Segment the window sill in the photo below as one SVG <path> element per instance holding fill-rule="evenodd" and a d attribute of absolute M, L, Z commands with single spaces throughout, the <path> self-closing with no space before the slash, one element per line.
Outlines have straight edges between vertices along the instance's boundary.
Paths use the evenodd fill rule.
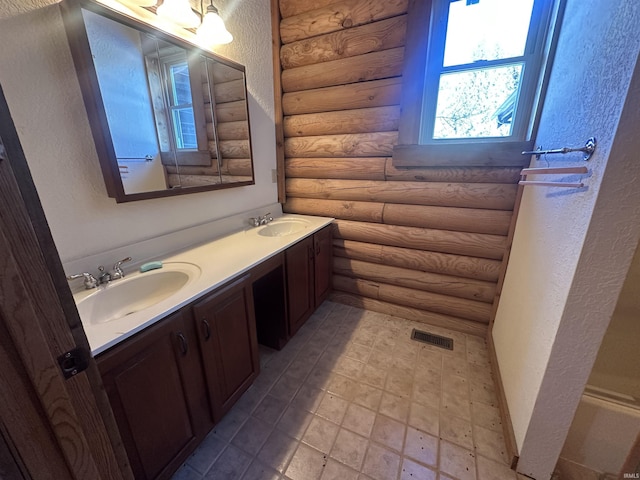
<path fill-rule="evenodd" d="M 530 162 L 530 156 L 521 155 L 522 151 L 531 150 L 533 142 L 484 142 L 456 144 L 402 145 L 393 146 L 393 167 L 472 167 L 527 167 Z"/>

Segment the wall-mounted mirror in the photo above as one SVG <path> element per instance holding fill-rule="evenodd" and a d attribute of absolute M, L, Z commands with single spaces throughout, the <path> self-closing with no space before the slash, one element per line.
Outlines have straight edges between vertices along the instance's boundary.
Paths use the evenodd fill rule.
<path fill-rule="evenodd" d="M 61 5 L 70 46 L 109 196 L 122 202 L 254 184 L 245 74 L 243 66 L 204 51 L 187 42 L 110 9 L 100 4 L 85 0 L 65 0 Z"/>

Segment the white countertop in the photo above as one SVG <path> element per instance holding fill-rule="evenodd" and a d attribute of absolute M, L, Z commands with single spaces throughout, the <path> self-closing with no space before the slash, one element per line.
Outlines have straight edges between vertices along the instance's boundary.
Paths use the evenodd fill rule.
<path fill-rule="evenodd" d="M 251 227 L 185 250 L 168 254 L 157 259 L 166 264 L 178 262 L 196 265 L 200 270 L 200 275 L 189 282 L 176 293 L 154 305 L 118 319 L 94 325 L 88 318 L 82 318 L 84 329 L 94 356 L 104 351 L 192 302 L 197 299 L 287 248 L 291 245 L 312 234 L 332 222 L 332 218 L 287 214 L 275 220 L 296 219 L 303 220 L 306 225 L 303 230 L 289 235 L 273 237 L 258 235 L 264 227 Z M 73 294 L 76 303 L 90 295 L 101 294 L 99 290 L 115 287 L 118 282 L 146 273 L 130 273 L 124 280 L 118 280 L 97 289 L 86 290 Z"/>

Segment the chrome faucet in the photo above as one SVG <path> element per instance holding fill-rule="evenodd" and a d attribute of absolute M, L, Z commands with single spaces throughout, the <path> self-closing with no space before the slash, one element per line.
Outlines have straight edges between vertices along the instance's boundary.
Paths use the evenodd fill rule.
<path fill-rule="evenodd" d="M 84 273 L 75 274 L 67 276 L 67 280 L 72 280 L 80 278 L 84 278 L 84 283 L 85 289 L 89 289 L 96 288 L 100 282 L 90 273 Z"/>
<path fill-rule="evenodd" d="M 131 261 L 132 259 L 131 257 L 127 257 L 115 263 L 113 268 L 113 272 L 109 272 L 105 270 L 104 266 L 99 266 L 98 268 L 101 273 L 98 279 L 99 284 L 105 284 L 117 279 L 124 278 L 125 275 L 121 267 L 123 263 Z"/>
<path fill-rule="evenodd" d="M 273 221 L 273 217 L 272 217 L 270 212 L 269 212 L 265 214 L 266 215 L 255 217 L 251 217 L 250 219 L 250 223 L 255 227 L 262 225 L 265 225 L 272 221 Z"/>
<path fill-rule="evenodd" d="M 121 267 L 122 264 L 131 261 L 132 259 L 131 257 L 127 257 L 115 263 L 113 268 L 113 272 L 111 275 L 111 280 L 115 280 L 117 279 L 124 278 L 125 274 Z"/>

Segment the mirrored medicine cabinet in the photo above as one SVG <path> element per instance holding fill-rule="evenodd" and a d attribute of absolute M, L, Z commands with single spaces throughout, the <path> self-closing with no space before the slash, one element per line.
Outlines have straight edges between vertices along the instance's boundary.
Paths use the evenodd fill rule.
<path fill-rule="evenodd" d="M 90 0 L 64 0 L 61 5 L 66 30 L 108 195 L 121 202 L 191 193 L 254 184 L 254 179 L 245 72 L 244 66 L 201 49 L 183 40 Z"/>

